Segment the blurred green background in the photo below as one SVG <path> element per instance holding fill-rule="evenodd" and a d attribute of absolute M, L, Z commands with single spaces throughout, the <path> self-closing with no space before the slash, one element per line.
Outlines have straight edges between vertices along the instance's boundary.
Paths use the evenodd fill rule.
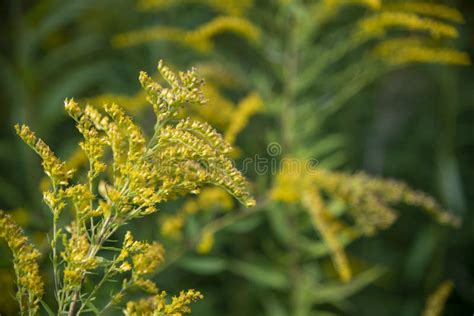
<path fill-rule="evenodd" d="M 454 282 L 454 289 L 446 304 L 445 315 L 471 315 L 474 311 L 474 219 L 472 208 L 474 200 L 474 66 L 416 64 L 397 68 L 380 74 L 359 88 L 331 115 L 322 119 L 311 104 L 331 100 L 330 89 L 339 91 L 350 82 L 363 80 L 363 69 L 341 74 L 341 78 L 320 77 L 307 95 L 301 102 L 310 104 L 304 115 L 306 126 L 319 126 L 305 134 L 298 148 L 316 144 L 328 147 L 312 157 L 328 168 L 349 171 L 364 170 L 370 174 L 398 179 L 433 196 L 463 220 L 460 229 L 444 228 L 413 208 L 401 208 L 400 218 L 392 227 L 372 238 L 361 238 L 347 248 L 354 266 L 376 266 L 384 268 L 382 276 L 362 276 L 359 283 L 340 290 L 337 284 L 323 282 L 334 278 L 334 272 L 328 271 L 329 262 L 323 260 L 303 277 L 313 276 L 322 286 L 309 289 L 318 297 L 308 315 L 420 315 L 427 297 L 442 280 L 449 279 Z M 14 133 L 13 125 L 18 122 L 27 123 L 64 159 L 71 156 L 79 139 L 72 122 L 63 112 L 63 99 L 69 96 L 81 100 L 111 93 L 133 96 L 139 90 L 138 73 L 142 69 L 153 73 L 159 58 L 180 69 L 206 63 L 228 67 L 239 85 L 222 93 L 235 102 L 256 89 L 264 99 L 265 111 L 252 117 L 236 140 L 241 159 L 257 154 L 265 155 L 268 142 L 279 140 L 284 148 L 298 153 L 277 136 L 280 130 L 278 100 L 274 96 L 284 89 L 285 66 L 279 64 L 280 41 L 284 42 L 293 25 L 286 23 L 285 1 L 250 1 L 245 18 L 262 29 L 262 43 L 257 45 L 237 32 L 222 32 L 214 37 L 212 50 L 202 51 L 173 41 L 157 40 L 127 47 L 117 47 L 113 41 L 116 35 L 156 25 L 171 25 L 191 29 L 220 14 L 233 14 L 231 10 L 219 11 L 218 1 L 183 1 L 178 5 L 166 5 L 159 9 L 139 10 L 136 2 L 123 0 L 75 1 L 4 1 L 0 6 L 0 208 L 12 213 L 40 249 L 49 228 L 49 212 L 41 202 L 40 184 L 42 175 L 38 160 Z M 184 288 L 199 288 L 206 298 L 193 307 L 194 315 L 306 315 L 298 307 L 298 294 L 287 289 L 286 278 L 294 278 L 285 265 L 294 253 L 280 242 L 269 215 L 273 206 L 267 206 L 264 212 L 218 233 L 214 247 L 210 253 L 202 256 L 191 250 L 169 265 L 155 278 L 160 287 L 172 293 Z M 464 14 L 465 22 L 459 26 L 460 37 L 451 45 L 474 56 L 474 1 L 444 1 Z M 0 284 L 9 284 L 0 290 L 0 315 L 15 314 L 14 300 L 9 295 L 11 264 L 7 247 L 0 247 Z M 142 239 L 156 239 L 159 219 L 136 221 L 133 228 Z M 262 176 L 249 172 L 257 197 L 262 196 L 271 184 L 271 175 Z M 344 30 L 358 13 L 347 9 L 327 29 Z M 334 64 L 331 73 L 358 65 L 359 57 L 351 56 Z M 307 60 L 319 60 L 320 52 L 310 45 L 303 51 Z M 341 31 L 321 39 L 330 43 L 341 41 Z M 148 123 L 147 111 L 135 110 L 136 120 Z M 179 203 L 165 206 L 165 212 L 172 213 Z M 48 268 L 46 255 L 41 267 Z"/>

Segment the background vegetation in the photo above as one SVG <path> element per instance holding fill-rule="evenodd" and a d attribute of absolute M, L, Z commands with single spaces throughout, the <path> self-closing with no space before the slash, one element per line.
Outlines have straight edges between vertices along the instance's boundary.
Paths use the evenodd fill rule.
<path fill-rule="evenodd" d="M 330 248 L 312 228 L 309 218 L 296 203 L 281 203 L 269 198 L 276 182 L 274 173 L 251 170 L 245 174 L 251 181 L 257 201 L 257 208 L 244 211 L 226 197 L 211 191 L 208 195 L 212 203 L 189 198 L 166 204 L 154 218 L 135 222 L 132 231 L 141 239 L 164 241 L 168 259 L 155 279 L 161 288 L 173 293 L 185 288 L 197 288 L 205 295 L 205 299 L 193 306 L 193 313 L 200 315 L 421 315 L 428 297 L 443 280 L 451 280 L 455 286 L 445 306 L 445 315 L 468 315 L 474 311 L 474 256 L 471 252 L 473 241 L 474 159 L 474 73 L 472 65 L 452 65 L 407 62 L 395 65 L 369 55 L 379 41 L 355 44 L 353 31 L 359 20 L 368 15 L 377 1 L 360 1 L 362 5 L 346 8 L 334 16 L 315 7 L 318 1 L 178 1 L 174 4 L 164 1 L 10 1 L 2 4 L 0 11 L 0 208 L 10 213 L 44 254 L 40 268 L 49 270 L 46 235 L 50 226 L 49 210 L 41 203 L 42 175 L 38 160 L 15 135 L 13 125 L 18 122 L 28 123 L 63 159 L 74 157 L 78 136 L 63 110 L 63 98 L 71 97 L 100 106 L 104 102 L 118 101 L 146 125 L 152 124 L 140 93 L 137 75 L 141 69 L 154 74 L 157 60 L 161 59 L 181 70 L 195 65 L 208 82 L 209 112 L 195 110 L 194 115 L 210 121 L 238 148 L 234 154 L 238 167 L 246 157 L 317 159 L 319 168 L 351 172 L 362 170 L 371 175 L 397 179 L 429 194 L 463 221 L 459 228 L 443 226 L 413 207 L 397 206 L 398 219 L 391 227 L 370 237 L 350 238 L 346 250 L 354 278 L 348 283 L 341 282 L 332 264 Z M 469 0 L 443 2 L 462 12 L 465 22 L 456 25 L 458 39 L 443 41 L 428 33 L 402 29 L 384 36 L 417 35 L 442 46 L 454 48 L 474 56 L 474 4 Z M 14 287 L 8 249 L 1 244 L 0 254 L 0 314 L 15 314 Z M 196 213 L 186 214 L 182 229 L 173 228 L 173 217 L 195 201 L 198 205 Z M 324 195 L 334 215 L 338 212 L 339 203 Z M 280 145 L 278 156 L 266 150 L 272 142 Z M 227 16 L 227 22 L 201 27 L 221 16 Z M 303 240 L 311 240 L 310 251 L 297 248 Z M 45 301 L 52 302 L 52 294 L 47 292 Z M 181 30 L 200 30 L 190 34 Z M 172 225 L 167 234 L 164 225 Z"/>

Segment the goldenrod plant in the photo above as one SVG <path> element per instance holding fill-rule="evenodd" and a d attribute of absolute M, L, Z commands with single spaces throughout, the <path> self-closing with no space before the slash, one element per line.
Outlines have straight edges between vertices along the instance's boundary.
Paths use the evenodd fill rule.
<path fill-rule="evenodd" d="M 204 105 L 191 104 L 177 115 L 181 117 L 188 116 L 195 119 L 205 121 L 210 123 L 223 134 L 223 139 L 234 147 L 229 154 L 234 158 L 241 156 L 239 148 L 235 144 L 238 135 L 244 129 L 251 118 L 265 109 L 261 96 L 255 92 L 245 92 L 244 96 L 236 102 L 222 93 L 221 89 L 236 89 L 242 84 L 229 71 L 216 65 L 202 64 L 195 69 L 206 79 L 206 84 L 202 89 L 204 96 L 211 101 Z M 207 212 L 207 217 L 220 214 L 234 208 L 231 197 L 227 191 L 217 188 L 207 187 L 202 189 L 201 194 L 195 198 L 190 198 L 178 211 L 171 214 L 163 214 L 160 221 L 162 236 L 176 240 L 182 240 L 182 232 L 188 217 Z M 142 90 L 131 96 L 112 94 L 106 94 L 86 99 L 85 101 L 98 107 L 102 104 L 112 103 L 125 104 L 125 108 L 135 112 L 143 111 L 146 104 L 146 96 Z M 213 234 L 210 230 L 206 230 L 199 239 L 203 240 L 195 246 L 201 252 L 208 252 L 212 244 L 210 241 Z M 75 167 L 82 167 L 86 162 L 84 155 L 78 150 L 68 161 L 69 165 Z M 203 247 L 204 243 L 208 246 Z"/>
<path fill-rule="evenodd" d="M 90 106 L 82 107 L 72 99 L 65 100 L 65 110 L 74 119 L 77 128 L 84 138 L 79 144 L 89 161 L 86 175 L 77 174 L 56 156 L 52 150 L 25 125 L 16 125 L 16 131 L 23 141 L 40 156 L 44 171 L 50 180 L 49 187 L 42 196 L 52 215 L 52 230 L 49 237 L 53 270 L 49 291 L 54 292 L 56 306 L 48 306 L 42 299 L 44 288 L 36 260 L 40 255 L 27 240 L 9 215 L 0 212 L 0 235 L 12 250 L 14 270 L 17 278 L 17 297 L 22 315 L 34 315 L 38 313 L 40 301 L 49 314 L 78 315 L 85 313 L 101 314 L 110 309 L 122 306 L 125 315 L 184 315 L 191 311 L 189 304 L 204 297 L 196 290 L 183 291 L 170 299 L 151 279 L 152 274 L 162 265 L 165 258 L 164 246 L 157 242 L 136 241 L 129 230 L 120 237 L 121 228 L 133 220 L 155 213 L 164 202 L 189 194 L 198 195 L 203 185 L 216 185 L 226 190 L 245 206 L 253 206 L 255 202 L 248 191 L 246 181 L 227 156 L 232 148 L 208 123 L 178 117 L 180 109 L 190 104 L 205 104 L 201 87 L 203 83 L 194 70 L 174 73 L 160 61 L 158 71 L 167 82 L 167 87 L 154 82 L 145 72 L 140 72 L 140 82 L 156 115 L 156 120 L 151 137 L 147 137 L 144 131 L 116 104 L 104 105 L 104 113 Z M 118 284 L 109 294 L 109 299 L 100 306 L 95 302 L 105 283 Z M 150 297 L 138 300 L 131 300 L 124 305 L 130 292 L 139 288 Z M 93 275 L 100 275 L 99 281 L 91 281 Z"/>
<path fill-rule="evenodd" d="M 300 203 L 308 213 L 316 231 L 318 231 L 330 250 L 334 265 L 342 281 L 346 282 L 350 280 L 352 273 L 342 240 L 350 241 L 363 235 L 370 236 L 380 230 L 386 229 L 392 225 L 397 217 L 397 213 L 391 206 L 402 203 L 419 207 L 435 218 L 438 222 L 456 227 L 460 225 L 459 219 L 441 208 L 436 201 L 422 192 L 415 191 L 402 182 L 371 177 L 363 173 L 353 175 L 344 173 L 332 172 L 321 170 L 310 170 L 307 162 L 295 161 L 292 166 L 286 166 L 277 176 L 271 194 L 273 200 L 289 203 Z M 347 212 L 356 224 L 348 225 L 339 214 L 339 216 L 330 211 L 324 195 L 329 195 L 331 201 L 339 201 L 347 208 Z"/>
<path fill-rule="evenodd" d="M 20 309 L 22 315 L 35 315 L 38 311 L 39 302 L 44 292 L 44 285 L 39 272 L 39 267 L 36 261 L 40 254 L 29 242 L 21 230 L 16 224 L 10 215 L 6 214 L 0 210 L 0 236 L 8 245 L 12 252 L 14 269 L 17 287 L 16 299 L 19 303 Z"/>

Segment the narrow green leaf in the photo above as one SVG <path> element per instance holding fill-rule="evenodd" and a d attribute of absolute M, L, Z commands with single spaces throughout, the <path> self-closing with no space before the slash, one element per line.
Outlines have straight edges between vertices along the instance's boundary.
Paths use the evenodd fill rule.
<path fill-rule="evenodd" d="M 253 263 L 237 261 L 233 261 L 229 266 L 229 270 L 247 279 L 252 282 L 271 288 L 276 289 L 287 289 L 289 281 L 286 273 L 282 271 L 276 269 L 272 267 L 271 263 L 268 262 L 264 263 Z"/>
<path fill-rule="evenodd" d="M 317 304 L 335 302 L 341 301 L 346 299 L 353 295 L 367 286 L 373 282 L 377 279 L 384 273 L 384 269 L 378 267 L 374 267 L 355 276 L 350 282 L 345 284 L 340 282 L 334 283 L 317 284 L 315 287 L 313 297 L 313 303 Z"/>
<path fill-rule="evenodd" d="M 199 256 L 189 256 L 182 259 L 178 262 L 179 267 L 191 272 L 198 274 L 208 275 L 212 274 L 216 274 L 221 272 L 225 270 L 227 265 L 225 258 L 216 257 L 212 257 L 206 256 L 207 257 Z"/>
<path fill-rule="evenodd" d="M 40 300 L 40 302 L 44 309 L 45 309 L 49 316 L 55 316 L 55 314 L 47 304 L 42 300 Z"/>

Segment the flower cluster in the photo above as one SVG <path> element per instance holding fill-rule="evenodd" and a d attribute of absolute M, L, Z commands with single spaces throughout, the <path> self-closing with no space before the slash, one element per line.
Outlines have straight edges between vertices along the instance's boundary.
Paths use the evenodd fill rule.
<path fill-rule="evenodd" d="M 36 314 L 38 310 L 38 306 L 44 291 L 44 285 L 40 275 L 37 260 L 41 254 L 30 244 L 20 228 L 16 224 L 10 215 L 6 214 L 0 210 L 0 239 L 5 240 L 13 255 L 13 264 L 16 277 L 17 288 L 18 288 L 16 297 L 19 303 L 22 314 L 26 314 L 27 310 L 32 315 Z"/>
<path fill-rule="evenodd" d="M 416 14 L 412 13 L 392 11 L 385 11 L 375 14 L 363 19 L 359 23 L 359 27 L 360 37 L 380 37 L 385 35 L 390 28 L 398 28 L 413 31 L 422 31 L 427 32 L 432 36 L 436 38 L 444 37 L 447 38 L 454 38 L 458 36 L 458 31 L 454 26 L 429 18 L 421 17 Z"/>
<path fill-rule="evenodd" d="M 82 107 L 72 99 L 65 101 L 65 110 L 75 120 L 77 128 L 85 139 L 79 144 L 90 166 L 84 182 L 73 182 L 71 168 L 57 158 L 48 146 L 25 126 L 16 128 L 21 138 L 41 156 L 46 174 L 51 177 L 53 185 L 44 192 L 44 200 L 53 212 L 53 235 L 51 241 L 55 291 L 59 313 L 80 314 L 95 298 L 101 286 L 112 278 L 127 272 L 131 274 L 131 278 L 124 278 L 120 291 L 111 293 L 111 300 L 104 309 L 121 301 L 129 288 L 137 287 L 151 294 L 156 294 L 153 310 L 179 315 L 189 312 L 189 303 L 201 297 L 198 292 L 188 291 L 173 299 L 170 304 L 166 304 L 164 291 L 160 295 L 156 284 L 145 277 L 156 270 L 164 259 L 164 250 L 162 244 L 135 241 L 130 233 L 126 235 L 119 254 L 108 256 L 102 253 L 107 250 L 117 251 L 117 247 L 108 247 L 112 237 L 119 228 L 131 220 L 155 212 L 159 204 L 190 193 L 198 194 L 202 186 L 217 185 L 233 196 L 246 206 L 252 206 L 255 202 L 248 191 L 245 179 L 233 165 L 228 155 L 232 149 L 222 136 L 207 123 L 193 120 L 182 116 L 182 109 L 189 104 L 202 105 L 206 102 L 201 89 L 203 83 L 194 70 L 175 73 L 160 61 L 158 65 L 158 71 L 168 84 L 164 87 L 142 71 L 139 78 L 148 100 L 157 116 L 152 137 L 148 138 L 139 126 L 115 103 L 103 105 L 103 112 L 91 106 Z M 27 294 L 31 308 L 35 308 L 42 289 L 42 283 L 37 280 L 37 266 L 32 262 L 38 255 L 12 225 L 8 217 L 2 216 L 0 232 L 12 248 L 18 269 L 20 297 Z M 95 274 L 103 268 L 103 278 L 90 293 L 83 293 L 89 275 Z M 70 209 L 74 219 L 69 225 L 59 228 L 59 217 L 64 214 L 63 209 Z M 202 201 L 208 201 L 214 198 L 208 194 Z"/>
<path fill-rule="evenodd" d="M 470 65 L 470 59 L 468 54 L 454 49 L 434 47 L 427 46 L 421 38 L 410 37 L 408 38 L 399 38 L 382 41 L 382 42 L 375 46 L 373 51 L 375 56 L 393 65 L 401 65 L 411 63 L 434 63 L 449 64 Z"/>
<path fill-rule="evenodd" d="M 28 126 L 24 125 L 20 125 L 16 124 L 15 127 L 17 133 L 27 145 L 33 149 L 42 159 L 42 164 L 44 171 L 48 177 L 50 177 L 54 184 L 61 184 L 63 185 L 68 183 L 73 174 L 73 170 L 69 169 L 64 162 L 60 161 L 58 157 L 57 157 L 46 143 L 40 139 L 36 137 L 35 133 L 30 130 Z"/>
<path fill-rule="evenodd" d="M 256 113 L 261 111 L 263 107 L 263 100 L 256 93 L 252 93 L 245 98 L 240 102 L 238 107 L 232 116 L 232 119 L 228 127 L 225 132 L 225 139 L 230 143 L 234 143 L 236 138 L 238 134 L 247 124 L 250 117 Z"/>
<path fill-rule="evenodd" d="M 348 259 L 344 251 L 343 245 L 339 242 L 338 237 L 339 229 L 341 225 L 332 215 L 328 210 L 323 198 L 318 190 L 312 190 L 308 189 L 303 193 L 302 200 L 302 204 L 308 211 L 312 221 L 312 223 L 316 230 L 319 231 L 322 237 L 325 241 L 332 255 L 335 267 L 342 281 L 346 282 L 350 280 L 352 275 Z"/>
<path fill-rule="evenodd" d="M 63 235 L 63 244 L 65 245 L 65 249 L 61 254 L 65 263 L 63 283 L 64 281 L 64 291 L 68 291 L 73 290 L 81 286 L 83 279 L 85 273 L 94 269 L 98 266 L 98 258 L 90 255 L 91 246 L 86 234 L 81 233 L 75 224 L 68 228 L 71 232 L 71 236 L 67 239 L 66 235 Z"/>
<path fill-rule="evenodd" d="M 436 3 L 418 2 L 398 2 L 400 3 L 395 3 L 384 5 L 384 9 L 411 12 L 419 14 L 438 18 L 457 23 L 463 23 L 464 19 L 461 13 L 457 10 L 451 7 L 441 4 Z"/>
<path fill-rule="evenodd" d="M 203 296 L 200 292 L 193 290 L 189 290 L 187 291 L 183 291 L 177 296 L 172 296 L 171 302 L 167 303 L 167 293 L 163 291 L 159 294 L 146 299 L 142 299 L 138 301 L 132 301 L 128 302 L 124 311 L 124 314 L 128 316 L 141 316 L 164 315 L 183 316 L 192 312 L 188 305 L 203 298 Z"/>
<path fill-rule="evenodd" d="M 132 275 L 131 284 L 135 285 L 149 293 L 154 294 L 158 293 L 158 289 L 152 281 L 143 277 L 155 271 L 164 260 L 164 256 L 165 252 L 163 246 L 159 243 L 155 242 L 151 244 L 144 242 L 133 240 L 133 237 L 130 232 L 127 232 L 124 241 L 123 246 L 117 259 L 117 266 L 113 269 L 120 273 L 132 270 Z"/>
<path fill-rule="evenodd" d="M 260 36 L 260 31 L 252 23 L 245 19 L 234 16 L 219 16 L 193 30 L 187 30 L 179 28 L 162 26 L 157 26 L 117 35 L 113 40 L 113 44 L 119 47 L 123 47 L 132 46 L 155 41 L 171 41 L 187 45 L 199 51 L 208 52 L 213 48 L 213 38 L 220 33 L 228 32 L 236 34 L 254 42 L 258 40 Z"/>
<path fill-rule="evenodd" d="M 223 140 L 209 125 L 201 122 L 209 122 L 223 132 L 224 141 L 233 145 L 237 136 L 247 124 L 251 116 L 263 110 L 263 101 L 257 93 L 251 92 L 237 103 L 235 103 L 221 93 L 219 87 L 234 88 L 239 85 L 235 76 L 231 76 L 227 70 L 215 65 L 202 64 L 197 71 L 206 77 L 206 85 L 201 88 L 206 100 L 212 100 L 203 104 L 201 95 L 196 97 L 197 102 L 188 104 L 186 108 L 180 107 L 173 112 L 173 116 L 176 120 L 181 119 L 175 127 L 179 127 L 180 132 L 184 130 L 180 137 L 185 139 L 191 129 L 201 129 L 201 135 L 207 135 L 220 150 L 233 157 L 238 154 L 238 148 L 231 148 L 227 145 L 223 147 L 219 145 Z M 205 187 L 196 198 L 189 198 L 180 210 L 172 214 L 162 214 L 160 220 L 160 229 L 163 236 L 170 237 L 175 240 L 181 240 L 183 228 L 189 216 L 203 210 L 210 210 L 214 212 L 231 209 L 234 204 L 230 195 L 223 189 L 216 187 Z M 179 159 L 180 152 L 168 148 L 160 153 L 169 156 L 176 155 L 171 159 L 162 156 L 161 160 L 168 160 L 165 164 L 160 163 L 162 175 L 172 169 L 171 160 L 181 166 L 186 166 L 185 162 Z M 144 89 L 131 97 L 127 97 L 125 104 L 127 109 L 134 110 L 141 109 L 149 96 Z M 107 95 L 87 100 L 90 103 L 99 106 L 102 101 L 110 104 L 119 103 L 124 100 L 124 96 L 114 95 Z M 160 63 L 159 70 L 167 78 L 166 82 L 172 83 L 170 88 L 179 87 L 179 79 Z M 156 83 L 147 74 L 142 74 L 141 78 L 143 85 L 155 90 L 166 89 Z M 157 142 L 156 146 L 163 145 L 166 137 L 171 137 L 171 133 L 177 133 L 176 128 L 162 128 L 160 135 L 163 142 Z M 70 165 L 79 168 L 81 164 L 87 161 L 74 158 L 79 155 L 74 154 Z M 108 186 L 106 191 L 105 184 L 101 193 L 104 197 L 115 189 Z M 209 250 L 212 243 L 199 243 L 198 249 L 205 249 L 200 245 L 208 245 L 204 248 Z M 166 104 L 173 104 L 174 100 L 168 100 Z M 197 160 L 202 161 L 202 157 L 195 156 Z M 171 94 L 182 93 L 173 90 Z M 162 92 L 163 97 L 170 92 Z M 203 233 L 203 237 L 213 235 Z M 202 238 L 202 242 L 211 238 Z M 210 167 L 206 162 L 205 169 Z M 90 112 L 89 107 L 84 110 Z M 202 152 L 196 148 L 196 152 Z M 166 106 L 162 107 L 166 110 Z"/>
<path fill-rule="evenodd" d="M 294 159 L 293 163 L 282 169 L 277 176 L 271 194 L 273 200 L 289 203 L 301 203 L 309 214 L 316 230 L 320 232 L 323 239 L 331 252 L 335 266 L 342 280 L 346 281 L 350 279 L 351 273 L 343 248 L 339 241 L 338 232 L 342 232 L 345 225 L 343 221 L 337 218 L 327 210 L 324 194 L 334 200 L 344 201 L 348 214 L 355 222 L 355 229 L 366 235 L 371 235 L 380 230 L 388 228 L 395 221 L 398 214 L 393 208 L 394 205 L 403 204 L 415 206 L 423 209 L 441 223 L 454 226 L 459 226 L 459 218 L 446 211 L 432 198 L 423 193 L 412 189 L 402 182 L 369 176 L 363 173 L 352 174 L 315 169 L 307 170 L 308 164 L 304 161 Z"/>

